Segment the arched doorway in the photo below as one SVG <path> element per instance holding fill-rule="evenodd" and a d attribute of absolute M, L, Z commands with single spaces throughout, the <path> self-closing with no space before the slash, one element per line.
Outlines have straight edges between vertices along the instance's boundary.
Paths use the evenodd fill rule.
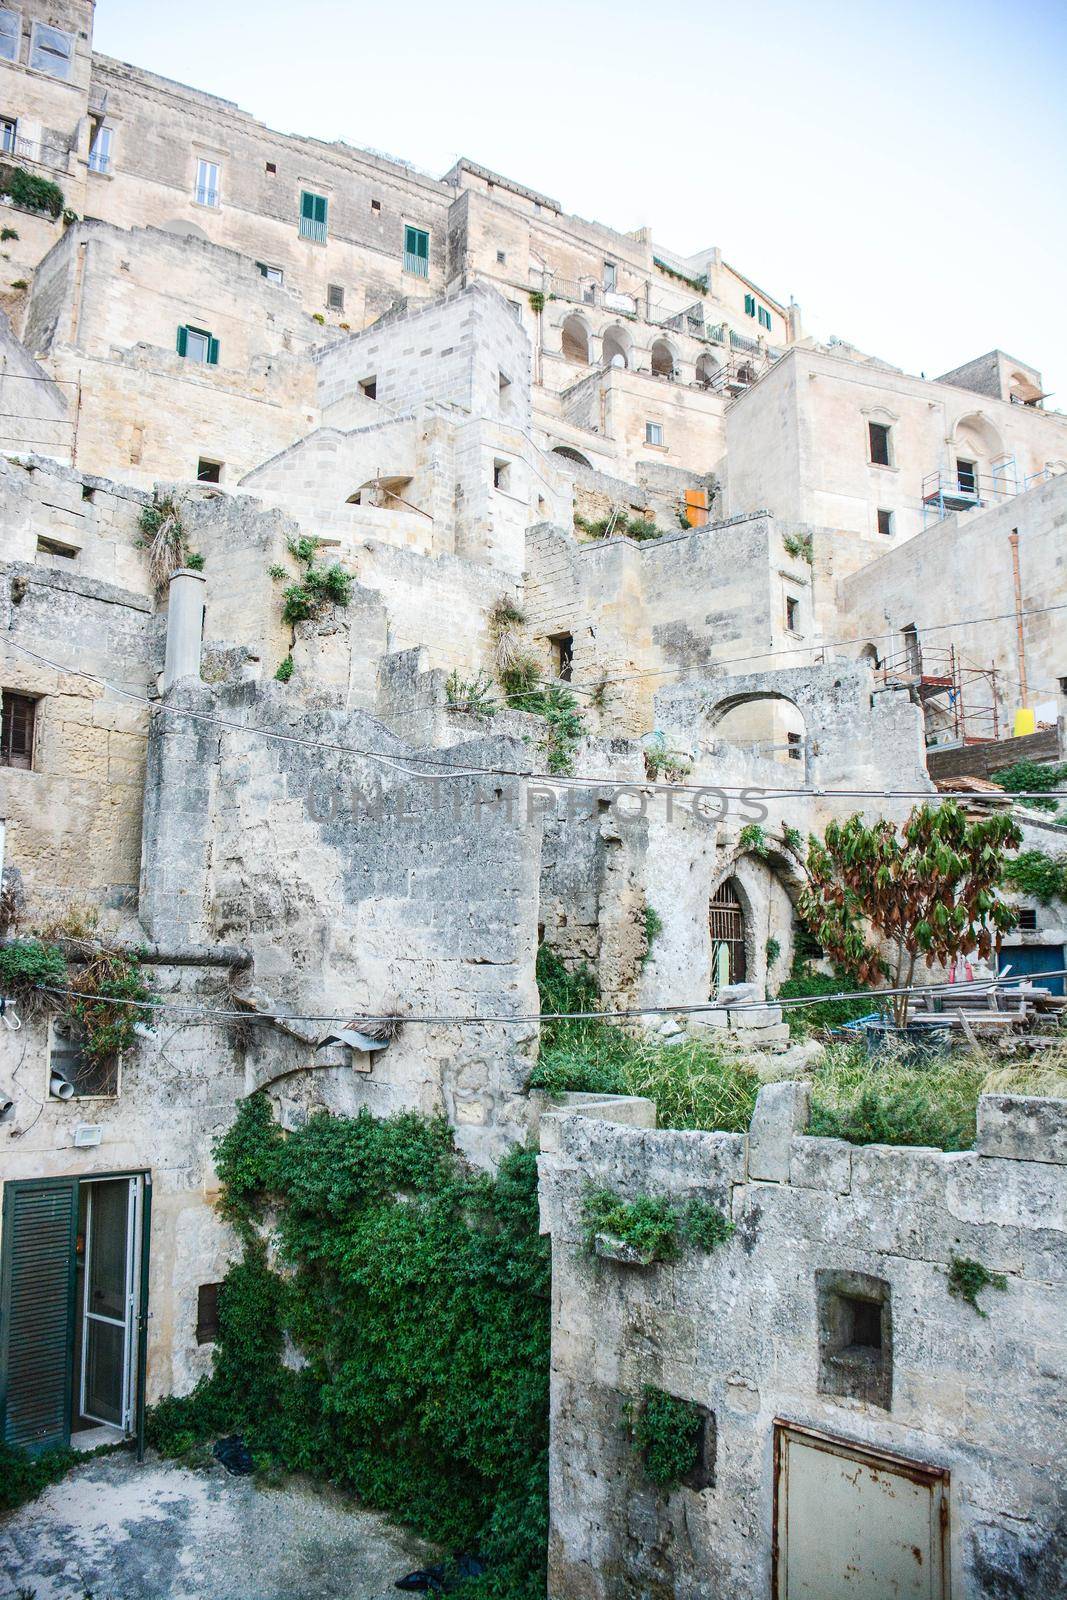
<path fill-rule="evenodd" d="M 715 891 L 710 901 L 709 916 L 712 957 L 712 989 L 716 992 L 729 985 L 745 981 L 747 972 L 745 915 L 739 887 L 735 879 L 730 877 Z"/>
<path fill-rule="evenodd" d="M 695 371 L 695 380 L 698 385 L 705 388 L 713 387 L 716 374 L 720 368 L 720 364 L 716 357 L 709 352 L 704 352 L 697 359 Z"/>
<path fill-rule="evenodd" d="M 673 351 L 669 343 L 664 340 L 658 340 L 652 345 L 651 356 L 651 369 L 654 374 L 671 380 L 675 375 L 675 360 Z"/>
<path fill-rule="evenodd" d="M 563 356 L 567 361 L 575 364 L 588 365 L 590 357 L 589 352 L 589 333 L 584 322 L 579 316 L 572 314 L 563 323 L 561 333 L 561 348 Z"/>
<path fill-rule="evenodd" d="M 629 337 L 623 328 L 613 324 L 604 331 L 602 342 L 602 364 L 607 367 L 629 368 L 631 364 L 630 354 L 631 344 Z"/>

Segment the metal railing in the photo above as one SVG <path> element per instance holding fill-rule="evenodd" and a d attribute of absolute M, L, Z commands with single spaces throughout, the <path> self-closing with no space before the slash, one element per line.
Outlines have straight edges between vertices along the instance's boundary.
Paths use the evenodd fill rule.
<path fill-rule="evenodd" d="M 196 204 L 212 208 L 219 208 L 219 190 L 213 187 L 198 185 L 195 192 Z"/>
<path fill-rule="evenodd" d="M 762 349 L 759 340 L 737 333 L 732 327 L 729 331 L 729 341 L 731 348 L 754 353 L 758 353 Z"/>
<path fill-rule="evenodd" d="M 69 164 L 69 148 L 61 149 L 54 146 L 30 141 L 12 132 L 10 128 L 4 127 L 0 133 L 0 153 L 17 157 L 55 170 L 66 171 Z"/>
<path fill-rule="evenodd" d="M 426 278 L 429 274 L 429 264 L 428 259 L 406 250 L 403 255 L 403 270 L 414 275 Z"/>
<path fill-rule="evenodd" d="M 327 223 L 323 221 L 318 221 L 307 217 L 301 216 L 299 220 L 299 236 L 321 243 L 325 244 L 327 240 Z"/>
<path fill-rule="evenodd" d="M 992 462 L 990 473 L 983 473 L 970 465 L 942 466 L 926 474 L 922 481 L 922 500 L 925 527 L 932 520 L 937 521 L 957 511 L 981 508 L 990 502 L 998 502 L 1024 492 L 1053 475 L 1047 467 L 1029 475 L 1021 473 L 1014 456 L 1004 456 Z"/>
<path fill-rule="evenodd" d="M 94 148 L 90 153 L 88 163 L 89 170 L 101 174 L 105 174 L 109 171 L 110 163 L 110 156 L 109 151 Z"/>

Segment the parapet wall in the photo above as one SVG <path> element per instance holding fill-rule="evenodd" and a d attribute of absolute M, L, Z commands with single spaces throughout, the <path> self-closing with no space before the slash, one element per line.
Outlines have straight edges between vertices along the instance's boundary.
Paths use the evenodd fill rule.
<path fill-rule="evenodd" d="M 867 1146 L 805 1136 L 808 1086 L 783 1082 L 763 1089 L 749 1134 L 656 1131 L 597 1121 L 590 1104 L 545 1115 L 541 1121 L 543 1227 L 553 1235 L 553 1282 L 550 1594 L 556 1600 L 609 1600 L 650 1595 L 763 1600 L 772 1593 L 772 1562 L 789 1563 L 797 1580 L 807 1539 L 817 1548 L 819 1592 L 837 1593 L 837 1528 L 847 1525 L 851 1505 L 843 1501 L 835 1518 L 805 1510 L 803 1480 L 785 1481 L 786 1425 L 817 1442 L 816 1462 L 842 1463 L 842 1448 L 867 1464 L 847 1481 L 895 1496 L 900 1485 L 935 1484 L 948 1520 L 904 1555 L 927 1570 L 928 1585 L 899 1593 L 1001 1597 L 1063 1595 L 1067 1539 L 1062 1493 L 1065 1423 L 1063 1324 L 1067 1292 L 1067 1101 L 982 1096 L 976 1145 L 970 1152 Z M 605 1185 L 630 1201 L 641 1193 L 711 1200 L 731 1217 L 735 1234 L 709 1253 L 686 1246 L 677 1262 L 641 1267 L 593 1256 L 582 1241 L 583 1194 Z M 705 1408 L 700 1473 L 670 1491 L 656 1490 L 632 1441 L 627 1410 L 648 1384 Z M 887 1305 L 879 1349 L 834 1346 L 835 1317 L 852 1292 Z M 977 1308 L 948 1292 L 954 1257 L 1003 1275 L 1005 1287 L 982 1289 Z M 852 1561 L 887 1575 L 896 1560 L 876 1548 L 882 1513 L 863 1504 Z"/>

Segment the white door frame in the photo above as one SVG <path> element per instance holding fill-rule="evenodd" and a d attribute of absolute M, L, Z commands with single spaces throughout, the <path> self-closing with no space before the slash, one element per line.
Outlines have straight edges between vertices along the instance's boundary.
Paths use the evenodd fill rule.
<path fill-rule="evenodd" d="M 83 1285 L 81 1361 L 79 1379 L 79 1414 L 104 1426 L 119 1426 L 125 1435 L 133 1431 L 137 1366 L 137 1317 L 143 1205 L 143 1175 L 126 1178 L 118 1177 L 85 1178 L 80 1181 L 88 1190 L 87 1199 Z M 124 1293 L 124 1317 L 120 1319 L 91 1311 L 89 1305 L 93 1240 L 93 1189 L 97 1183 L 124 1181 L 128 1183 Z M 88 1349 L 88 1324 L 92 1321 L 123 1327 L 123 1351 L 120 1399 L 120 1423 L 98 1417 L 86 1409 Z"/>

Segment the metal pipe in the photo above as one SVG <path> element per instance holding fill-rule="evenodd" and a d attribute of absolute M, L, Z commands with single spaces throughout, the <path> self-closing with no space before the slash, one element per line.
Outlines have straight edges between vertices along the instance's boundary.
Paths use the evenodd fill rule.
<path fill-rule="evenodd" d="M 1019 552 L 1019 529 L 1013 528 L 1009 536 L 1009 541 L 1011 548 L 1016 622 L 1018 667 L 1021 702 L 1024 707 L 1029 702 L 1025 652 L 1021 575 Z"/>

